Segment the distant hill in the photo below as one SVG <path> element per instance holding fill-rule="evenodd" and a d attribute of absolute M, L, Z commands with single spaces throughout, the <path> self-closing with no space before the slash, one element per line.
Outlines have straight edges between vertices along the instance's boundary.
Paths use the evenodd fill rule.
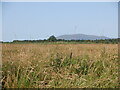
<path fill-rule="evenodd" d="M 95 40 L 98 39 L 96 40 L 103 39 L 110 39 L 110 38 L 103 36 L 90 35 L 80 34 L 71 34 L 67 35 L 62 35 L 55 38 L 59 39 L 70 40 Z"/>

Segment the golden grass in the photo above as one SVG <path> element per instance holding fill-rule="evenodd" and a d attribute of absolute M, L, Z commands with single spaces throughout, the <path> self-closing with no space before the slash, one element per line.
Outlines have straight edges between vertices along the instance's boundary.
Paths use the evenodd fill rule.
<path fill-rule="evenodd" d="M 63 88 L 92 88 L 90 87 L 99 88 L 110 88 L 108 87 L 114 88 L 118 86 L 118 57 L 118 48 L 117 44 L 2 44 L 2 52 L 3 72 L 3 77 L 2 81 L 3 83 L 5 88 L 16 88 L 21 87 L 19 88 L 26 87 L 30 87 L 30 88 L 35 87 L 44 88 L 42 87 L 49 88 L 53 87 L 56 88 L 56 87 Z"/>

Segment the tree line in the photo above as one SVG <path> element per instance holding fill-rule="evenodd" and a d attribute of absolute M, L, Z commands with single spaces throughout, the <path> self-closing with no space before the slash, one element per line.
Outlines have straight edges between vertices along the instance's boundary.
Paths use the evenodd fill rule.
<path fill-rule="evenodd" d="M 60 43 L 68 42 L 69 44 L 69 42 L 73 43 L 71 42 L 78 43 L 82 43 L 86 44 L 95 43 L 99 43 L 112 44 L 118 44 L 118 40 L 120 40 L 120 39 L 102 39 L 96 40 L 98 39 L 94 40 L 69 40 L 59 39 L 55 39 L 57 38 L 53 35 L 51 36 L 47 39 L 41 40 L 15 40 L 12 42 L 9 43 L 20 43 L 18 42 L 27 43 L 42 43 L 47 42 L 45 43 L 50 42 L 55 42 L 53 43 L 58 42 L 62 42 Z"/>

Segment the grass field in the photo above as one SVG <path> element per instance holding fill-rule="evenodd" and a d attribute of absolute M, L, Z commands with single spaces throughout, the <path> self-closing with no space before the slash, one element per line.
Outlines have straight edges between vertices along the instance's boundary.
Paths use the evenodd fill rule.
<path fill-rule="evenodd" d="M 2 67 L 3 75 L 2 79 L 3 87 L 6 88 L 27 88 L 25 87 L 32 88 L 54 88 L 105 88 L 114 88 L 118 87 L 118 45 L 116 44 L 2 44 Z"/>

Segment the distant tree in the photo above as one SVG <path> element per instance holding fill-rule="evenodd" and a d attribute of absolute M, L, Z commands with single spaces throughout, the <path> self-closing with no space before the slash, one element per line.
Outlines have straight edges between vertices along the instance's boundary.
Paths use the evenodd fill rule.
<path fill-rule="evenodd" d="M 57 41 L 56 37 L 53 35 L 49 37 L 48 40 L 49 41 Z"/>

